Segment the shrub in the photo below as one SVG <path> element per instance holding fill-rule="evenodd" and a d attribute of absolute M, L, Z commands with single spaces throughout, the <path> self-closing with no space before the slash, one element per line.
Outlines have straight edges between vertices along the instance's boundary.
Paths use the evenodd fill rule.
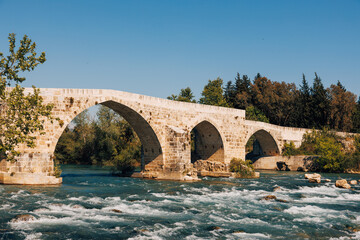
<path fill-rule="evenodd" d="M 301 153 L 300 149 L 295 147 L 295 145 L 293 141 L 289 142 L 291 143 L 285 143 L 284 146 L 282 153 L 283 156 L 291 156 L 300 155 Z"/>
<path fill-rule="evenodd" d="M 254 177 L 255 172 L 251 161 L 249 160 L 244 161 L 244 160 L 236 158 L 233 158 L 230 163 L 229 168 L 231 172 L 235 172 L 237 177 L 240 177 L 244 178 L 249 177 Z"/>

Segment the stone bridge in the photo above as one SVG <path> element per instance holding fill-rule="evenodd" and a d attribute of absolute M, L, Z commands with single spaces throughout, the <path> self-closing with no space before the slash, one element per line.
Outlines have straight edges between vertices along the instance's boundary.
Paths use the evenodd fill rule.
<path fill-rule="evenodd" d="M 41 93 L 45 103 L 50 103 L 54 105 L 53 112 L 53 117 L 59 117 L 61 121 L 45 122 L 45 130 L 46 134 L 37 136 L 35 149 L 24 146 L 18 146 L 21 155 L 15 163 L 11 163 L 4 160 L 0 163 L 0 183 L 9 184 L 54 184 L 61 183 L 61 178 L 54 178 L 54 153 L 57 143 L 65 128 L 79 113 L 94 105 L 101 104 L 110 108 L 121 115 L 134 129 L 142 143 L 142 151 L 141 176 L 147 178 L 183 180 L 186 175 L 193 171 L 196 160 L 205 160 L 226 171 L 232 158 L 245 158 L 245 146 L 249 138 L 254 135 L 258 141 L 265 155 L 280 155 L 285 142 L 293 141 L 298 147 L 307 129 L 283 127 L 265 123 L 245 120 L 245 111 L 236 109 L 174 101 L 153 97 L 113 90 L 83 89 L 48 89 L 42 88 Z M 191 132 L 194 132 L 195 151 L 191 154 Z M 208 171 L 216 171 L 216 169 L 208 169 Z"/>

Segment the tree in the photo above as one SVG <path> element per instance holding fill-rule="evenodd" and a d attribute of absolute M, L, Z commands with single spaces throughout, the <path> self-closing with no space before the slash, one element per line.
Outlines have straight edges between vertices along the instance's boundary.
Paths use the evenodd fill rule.
<path fill-rule="evenodd" d="M 251 81 L 248 77 L 247 75 L 243 75 L 241 78 L 239 73 L 238 72 L 235 78 L 235 96 L 233 106 L 238 109 L 245 109 L 252 104 L 251 87 L 252 89 Z"/>
<path fill-rule="evenodd" d="M 321 78 L 315 72 L 315 78 L 313 84 L 313 85 L 310 91 L 311 93 L 311 110 L 312 108 L 311 114 L 313 121 L 313 126 L 308 126 L 310 127 L 321 128 L 324 126 L 328 126 L 330 103 L 329 96 L 327 91 L 324 87 L 322 83 Z"/>
<path fill-rule="evenodd" d="M 259 121 L 269 123 L 269 119 L 265 116 L 265 114 L 255 107 L 254 106 L 250 106 L 246 108 L 246 119 L 248 120 Z"/>
<path fill-rule="evenodd" d="M 299 90 L 298 101 L 295 101 L 298 110 L 297 111 L 298 114 L 296 126 L 299 127 L 308 128 L 313 126 L 314 125 L 312 120 L 311 111 L 312 113 L 311 106 L 311 95 L 310 88 L 304 74 L 303 73 L 302 79 L 302 83 Z"/>
<path fill-rule="evenodd" d="M 360 133 L 360 96 L 357 102 L 355 111 L 352 118 L 353 124 L 353 131 L 359 133 Z"/>
<path fill-rule="evenodd" d="M 232 83 L 231 81 L 228 81 L 225 88 L 224 89 L 224 97 L 229 106 L 234 107 L 235 98 L 236 92 L 235 87 Z"/>
<path fill-rule="evenodd" d="M 37 57 L 36 48 L 36 44 L 25 35 L 20 42 L 20 46 L 16 50 L 16 41 L 15 34 L 11 33 L 8 38 L 9 40 L 9 55 L 7 56 L 0 52 L 0 113 L 0 135 L 2 136 L 0 144 L 0 152 L 5 156 L 7 160 L 15 160 L 20 153 L 16 150 L 19 145 L 24 144 L 29 147 L 35 147 L 35 133 L 39 132 L 43 134 L 42 130 L 44 129 L 43 124 L 46 118 L 52 120 L 51 113 L 53 106 L 49 104 L 44 104 L 40 95 L 40 90 L 33 86 L 32 91 L 26 91 L 20 84 L 27 78 L 19 76 L 19 72 L 32 71 L 40 64 L 44 63 L 46 60 L 44 51 Z M 8 87 L 13 86 L 12 89 Z"/>
<path fill-rule="evenodd" d="M 194 96 L 192 91 L 189 86 L 186 88 L 181 90 L 179 95 L 176 95 L 172 94 L 171 96 L 167 97 L 167 99 L 172 100 L 185 102 L 189 102 L 196 103 L 196 99 L 195 101 Z"/>
<path fill-rule="evenodd" d="M 329 122 L 332 129 L 343 131 L 349 131 L 353 129 L 353 121 L 352 117 L 356 109 L 356 97 L 353 93 L 346 91 L 345 87 L 338 81 L 337 85 L 332 84 L 328 90 L 330 99 L 330 111 Z"/>
<path fill-rule="evenodd" d="M 251 92 L 254 106 L 264 113 L 271 123 L 279 125 L 287 126 L 290 122 L 291 116 L 294 110 L 295 95 L 297 90 L 295 84 L 288 84 L 284 82 L 273 82 L 269 79 L 265 77 L 258 75 L 255 79 L 252 85 Z"/>
<path fill-rule="evenodd" d="M 222 79 L 218 77 L 217 79 L 213 80 L 209 80 L 207 86 L 206 84 L 201 94 L 204 97 L 200 98 L 199 103 L 203 104 L 219 106 L 228 107 L 228 103 L 227 103 L 225 98 L 223 95 L 223 81 Z"/>

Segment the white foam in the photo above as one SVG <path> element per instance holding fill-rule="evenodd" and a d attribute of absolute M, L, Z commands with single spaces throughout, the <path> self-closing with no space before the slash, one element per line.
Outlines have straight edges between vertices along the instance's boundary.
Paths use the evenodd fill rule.
<path fill-rule="evenodd" d="M 42 233 L 30 233 L 29 235 L 28 233 L 25 239 L 26 240 L 33 240 L 42 239 L 40 238 L 42 235 Z"/>
<path fill-rule="evenodd" d="M 271 239 L 271 236 L 266 234 L 258 233 L 251 233 L 241 232 L 239 233 L 234 233 L 232 234 L 236 236 L 236 238 L 237 240 L 240 236 L 241 239 Z"/>

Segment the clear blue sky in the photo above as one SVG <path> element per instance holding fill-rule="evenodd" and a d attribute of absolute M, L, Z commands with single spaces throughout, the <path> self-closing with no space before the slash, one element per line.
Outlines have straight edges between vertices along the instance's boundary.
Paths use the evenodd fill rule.
<path fill-rule="evenodd" d="M 16 33 L 19 38 L 26 34 L 37 43 L 39 51 L 46 51 L 48 61 L 28 76 L 25 86 L 65 88 L 92 88 L 115 89 L 165 98 L 172 94 L 177 94 L 181 89 L 190 86 L 198 99 L 207 79 L 223 78 L 225 82 L 233 80 L 237 72 L 249 75 L 252 79 L 258 72 L 272 80 L 300 83 L 303 72 L 312 83 L 315 70 L 322 79 L 326 88 L 340 80 L 346 88 L 358 95 L 360 94 L 360 0 L 324 0 L 287 0 L 281 1 L 259 0 L 237 1 L 225 0 L 167 0 L 95 1 L 85 0 L 33 1 L 0 0 L 0 8 L 1 12 L 0 51 L 6 52 L 8 48 L 7 35 L 11 32 Z"/>

